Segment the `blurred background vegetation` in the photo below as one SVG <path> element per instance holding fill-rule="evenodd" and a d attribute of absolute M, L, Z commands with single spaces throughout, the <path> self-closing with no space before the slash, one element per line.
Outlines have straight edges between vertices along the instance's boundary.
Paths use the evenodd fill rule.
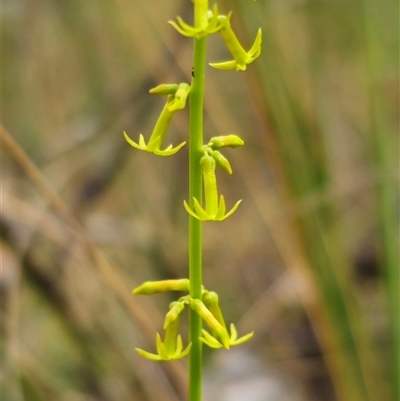
<path fill-rule="evenodd" d="M 235 10 L 231 22 L 242 42 L 250 46 L 259 26 L 263 28 L 263 53 L 244 74 L 207 69 L 205 138 L 235 132 L 245 140 L 245 148 L 227 152 L 235 174 L 220 174 L 218 179 L 229 206 L 243 197 L 239 212 L 222 224 L 206 224 L 204 235 L 204 279 L 206 287 L 218 291 L 228 321 L 237 322 L 240 333 L 255 330 L 255 339 L 238 349 L 205 353 L 205 401 L 370 401 L 399 399 L 399 239 L 398 166 L 399 62 L 398 1 L 349 0 L 226 0 L 219 2 L 222 11 Z M 172 401 L 185 400 L 187 361 L 160 364 L 140 359 L 134 348 L 154 349 L 156 331 L 160 331 L 170 296 L 132 298 L 129 291 L 143 281 L 187 276 L 187 215 L 181 203 L 187 196 L 187 152 L 185 148 L 172 158 L 160 158 L 134 150 L 124 142 L 122 130 L 134 137 L 149 135 L 165 100 L 147 94 L 158 83 L 190 81 L 192 42 L 177 34 L 165 21 L 180 15 L 190 22 L 193 4 L 187 0 L 6 0 L 2 6 L 2 231 L 1 312 L 3 401 Z M 217 34 L 209 39 L 208 61 L 226 60 L 229 54 Z M 169 136 L 175 145 L 187 137 L 187 112 L 176 117 Z"/>

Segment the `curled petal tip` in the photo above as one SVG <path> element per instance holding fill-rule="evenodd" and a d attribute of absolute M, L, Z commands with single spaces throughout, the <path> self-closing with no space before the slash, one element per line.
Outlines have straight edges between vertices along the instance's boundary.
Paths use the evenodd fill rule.
<path fill-rule="evenodd" d="M 254 333 L 254 332 L 249 333 L 239 338 L 237 338 L 237 331 L 235 325 L 232 323 L 230 326 L 230 344 L 233 346 L 239 345 L 250 340 L 253 337 Z"/>
<path fill-rule="evenodd" d="M 237 68 L 237 64 L 236 60 L 232 60 L 230 61 L 223 62 L 217 63 L 209 63 L 210 66 L 216 69 L 223 70 L 234 70 Z"/>
<path fill-rule="evenodd" d="M 162 360 L 159 354 L 153 354 L 143 350 L 139 348 L 135 348 L 139 354 L 140 355 L 145 358 L 148 359 L 156 361 L 160 361 Z"/>
<path fill-rule="evenodd" d="M 125 131 L 123 132 L 126 142 L 127 140 L 128 144 L 137 149 L 142 150 L 147 150 L 146 148 L 146 144 L 144 143 L 144 139 L 142 135 L 140 134 L 139 140 L 139 144 L 135 142 L 129 137 Z"/>
<path fill-rule="evenodd" d="M 262 31 L 260 27 L 252 47 L 249 51 L 248 54 L 251 59 L 251 60 L 249 63 L 253 61 L 259 57 L 261 53 L 262 33 Z"/>
<path fill-rule="evenodd" d="M 221 221 L 226 219 L 232 215 L 238 208 L 239 206 L 242 201 L 243 200 L 240 200 L 236 202 L 236 203 L 229 212 L 225 214 L 221 220 Z"/>
<path fill-rule="evenodd" d="M 172 145 L 168 146 L 165 150 L 160 150 L 156 149 L 152 152 L 155 154 L 161 156 L 170 156 L 176 154 L 186 143 L 187 142 L 183 142 L 177 146 L 174 148 L 173 149 Z"/>
<path fill-rule="evenodd" d="M 124 135 L 125 139 L 128 143 L 128 144 L 137 149 L 140 150 L 152 153 L 154 153 L 154 148 L 157 147 L 158 141 L 158 139 L 154 140 L 150 140 L 148 144 L 146 144 L 144 138 L 142 134 L 140 134 L 139 139 L 139 143 L 134 142 L 124 131 Z"/>
<path fill-rule="evenodd" d="M 182 352 L 176 357 L 173 359 L 180 359 L 184 357 L 189 354 L 192 344 L 192 343 L 191 341 L 183 352 Z"/>
<path fill-rule="evenodd" d="M 250 332 L 252 333 L 248 333 L 248 334 L 241 337 L 232 342 L 231 343 L 232 346 L 236 346 L 244 343 L 248 341 L 253 337 L 254 333 L 255 332 Z"/>

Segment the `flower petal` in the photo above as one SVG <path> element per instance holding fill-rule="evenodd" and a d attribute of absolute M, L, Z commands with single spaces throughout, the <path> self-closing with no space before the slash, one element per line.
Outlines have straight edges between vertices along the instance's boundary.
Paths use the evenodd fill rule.
<path fill-rule="evenodd" d="M 178 152 L 186 143 L 185 141 L 174 148 L 173 149 L 171 144 L 167 149 L 163 150 L 159 150 L 155 149 L 153 152 L 155 154 L 161 156 L 170 156 Z"/>
<path fill-rule="evenodd" d="M 185 200 L 184 201 L 184 206 L 186 210 L 190 215 L 199 220 L 201 220 L 198 215 L 193 212 Z"/>
<path fill-rule="evenodd" d="M 165 346 L 162 341 L 159 333 L 157 333 L 157 338 L 156 342 L 157 346 L 157 351 L 160 356 L 162 360 L 169 360 L 171 359 L 168 354 L 166 350 Z"/>
<path fill-rule="evenodd" d="M 221 195 L 220 198 L 218 210 L 214 220 L 218 221 L 222 221 L 224 219 L 226 209 L 225 200 L 223 195 Z"/>
<path fill-rule="evenodd" d="M 160 361 L 162 360 L 159 354 L 153 354 L 138 348 L 135 348 L 141 356 L 151 360 Z"/>
<path fill-rule="evenodd" d="M 242 201 L 243 200 L 240 200 L 236 202 L 236 203 L 230 211 L 224 216 L 222 220 L 224 220 L 233 214 L 237 209 Z"/>
<path fill-rule="evenodd" d="M 261 53 L 261 52 L 262 33 L 261 28 L 260 28 L 257 33 L 257 35 L 253 44 L 251 48 L 248 53 L 249 57 L 250 55 L 251 60 L 250 62 L 254 61 L 257 57 L 258 58 Z"/>
<path fill-rule="evenodd" d="M 198 217 L 199 215 L 199 220 L 205 221 L 210 220 L 211 220 L 211 218 L 208 214 L 202 207 L 196 198 L 193 198 L 194 202 L 194 209 L 196 210 Z"/>
<path fill-rule="evenodd" d="M 200 337 L 200 339 L 203 343 L 207 344 L 210 348 L 218 349 L 223 347 L 223 346 L 218 340 L 205 330 L 203 328 L 202 333 L 203 333 L 203 337 Z"/>
<path fill-rule="evenodd" d="M 230 345 L 234 346 L 239 345 L 250 340 L 253 337 L 254 333 L 255 332 L 252 332 L 248 334 L 244 336 L 243 336 L 236 340 L 232 343 Z"/>
<path fill-rule="evenodd" d="M 133 147 L 140 150 L 144 150 L 147 151 L 145 142 L 142 134 L 140 134 L 139 140 L 139 144 L 138 144 L 135 142 L 124 132 L 124 136 L 126 141 Z"/>
<path fill-rule="evenodd" d="M 237 66 L 237 64 L 236 60 L 231 60 L 229 61 L 222 62 L 216 63 L 209 63 L 210 66 L 216 69 L 223 70 L 235 70 Z"/>

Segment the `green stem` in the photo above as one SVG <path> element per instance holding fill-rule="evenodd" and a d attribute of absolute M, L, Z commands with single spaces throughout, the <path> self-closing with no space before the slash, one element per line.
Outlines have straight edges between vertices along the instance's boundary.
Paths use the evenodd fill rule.
<path fill-rule="evenodd" d="M 202 199 L 202 173 L 200 164 L 201 152 L 201 148 L 203 144 L 203 109 L 205 73 L 206 37 L 194 40 L 194 66 L 192 83 L 192 87 L 190 95 L 190 118 L 189 155 L 189 201 L 193 208 L 193 198 L 200 200 Z M 201 317 L 191 309 L 190 314 L 190 339 L 192 346 L 190 353 L 189 392 L 189 401 L 201 401 L 202 395 L 202 344 L 199 339 L 201 335 L 202 325 Z M 189 266 L 190 294 L 193 299 L 201 299 L 202 287 L 202 222 L 189 215 Z"/>

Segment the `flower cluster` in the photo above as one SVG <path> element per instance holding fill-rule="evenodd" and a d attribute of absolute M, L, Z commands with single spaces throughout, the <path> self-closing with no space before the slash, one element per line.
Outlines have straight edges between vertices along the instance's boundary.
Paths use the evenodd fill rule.
<path fill-rule="evenodd" d="M 193 348 L 202 342 L 212 348 L 229 348 L 243 343 L 253 337 L 253 332 L 238 338 L 235 326 L 232 324 L 227 328 L 219 303 L 218 294 L 203 288 L 200 299 L 187 295 L 171 303 L 164 324 L 164 338 L 157 332 L 156 341 L 157 353 L 150 353 L 141 349 L 137 349 L 140 355 L 152 360 L 165 361 L 183 358 L 191 351 L 191 342 L 184 348 L 179 329 L 182 314 L 187 307 L 200 316 L 209 331 L 203 329 L 200 337 Z M 197 176 L 199 180 L 197 184 L 200 188 L 200 169 L 203 188 L 204 200 L 194 197 L 183 205 L 191 217 L 200 221 L 222 221 L 231 216 L 239 207 L 241 200 L 237 201 L 227 213 L 224 195 L 218 194 L 216 166 L 232 175 L 232 168 L 227 158 L 222 153 L 226 147 L 236 148 L 244 145 L 244 141 L 235 134 L 212 137 L 207 144 L 201 145 L 196 149 L 191 148 Z M 192 0 L 194 7 L 194 25 L 187 24 L 181 17 L 169 22 L 177 32 L 186 37 L 193 38 L 200 43 L 206 35 L 219 33 L 232 57 L 229 61 L 210 63 L 211 67 L 221 70 L 245 71 L 248 65 L 258 58 L 261 52 L 262 33 L 259 29 L 251 49 L 247 52 L 240 43 L 231 26 L 232 11 L 226 15 L 220 14 L 217 4 L 210 10 L 208 0 Z M 197 97 L 193 94 L 198 92 L 195 75 L 193 74 L 193 89 L 188 83 L 172 84 L 162 84 L 150 90 L 151 94 L 166 96 L 166 102 L 147 142 L 141 133 L 138 142 L 133 141 L 124 131 L 126 141 L 134 148 L 161 156 L 170 156 L 178 152 L 185 145 L 185 141 L 174 147 L 172 144 L 162 149 L 169 126 L 175 114 L 185 108 L 187 100 L 193 95 L 192 100 Z M 146 282 L 133 290 L 133 295 L 150 295 L 170 291 L 189 292 L 190 284 L 188 279 Z M 196 287 L 200 294 L 201 279 Z M 191 284 L 195 286 L 194 279 Z M 204 60 L 200 63 L 204 65 Z"/>
<path fill-rule="evenodd" d="M 228 61 L 209 64 L 214 68 L 222 70 L 231 70 L 242 71 L 246 70 L 247 66 L 260 56 L 262 36 L 261 29 L 258 30 L 256 38 L 250 50 L 246 52 L 240 43 L 230 25 L 231 12 L 226 15 L 219 14 L 218 6 L 216 4 L 210 11 L 208 7 L 208 0 L 193 0 L 195 11 L 194 26 L 187 24 L 181 17 L 177 17 L 177 22 L 173 21 L 168 22 L 183 36 L 197 39 L 215 33 L 220 33 L 233 59 Z M 135 142 L 124 132 L 125 139 L 131 146 L 137 149 L 153 153 L 160 156 L 169 156 L 175 154 L 184 146 L 186 142 L 184 142 L 175 147 L 170 145 L 165 149 L 161 151 L 161 146 L 165 137 L 166 133 L 174 114 L 178 111 L 184 109 L 191 87 L 186 83 L 179 84 L 163 84 L 150 90 L 150 93 L 167 96 L 167 102 L 163 109 L 147 144 L 142 134 L 140 134 L 138 143 Z M 203 213 L 202 220 L 206 217 Z M 212 218 L 210 220 L 216 220 Z"/>
<path fill-rule="evenodd" d="M 191 347 L 191 343 L 184 349 L 181 335 L 178 333 L 181 316 L 186 306 L 189 307 L 197 313 L 208 327 L 210 331 L 202 330 L 202 336 L 200 340 L 211 348 L 229 348 L 243 343 L 247 341 L 253 336 L 253 332 L 237 339 L 237 332 L 234 324 L 230 324 L 230 332 L 228 332 L 222 312 L 220 308 L 218 295 L 203 288 L 202 295 L 202 299 L 194 299 L 188 295 L 182 297 L 170 304 L 169 311 L 165 316 L 164 327 L 165 334 L 163 343 L 160 333 L 157 333 L 156 340 L 156 345 L 157 353 L 152 353 L 136 348 L 140 355 L 151 360 L 162 361 L 181 359 L 189 353 Z M 177 280 L 171 280 L 147 282 L 133 290 L 133 295 L 150 295 L 170 291 L 189 291 L 189 279 L 179 279 Z"/>
<path fill-rule="evenodd" d="M 193 0 L 195 9 L 195 25 L 191 26 L 185 22 L 181 17 L 177 17 L 177 22 L 169 21 L 170 24 L 182 35 L 186 37 L 198 38 L 215 33 L 220 33 L 234 60 L 218 63 L 209 63 L 212 67 L 223 70 L 231 70 L 242 71 L 246 70 L 247 66 L 259 57 L 261 53 L 261 46 L 262 36 L 261 29 L 258 30 L 256 38 L 253 45 L 247 53 L 240 43 L 230 25 L 231 12 L 227 15 L 220 15 L 216 4 L 212 10 L 208 10 L 208 0 Z"/>

